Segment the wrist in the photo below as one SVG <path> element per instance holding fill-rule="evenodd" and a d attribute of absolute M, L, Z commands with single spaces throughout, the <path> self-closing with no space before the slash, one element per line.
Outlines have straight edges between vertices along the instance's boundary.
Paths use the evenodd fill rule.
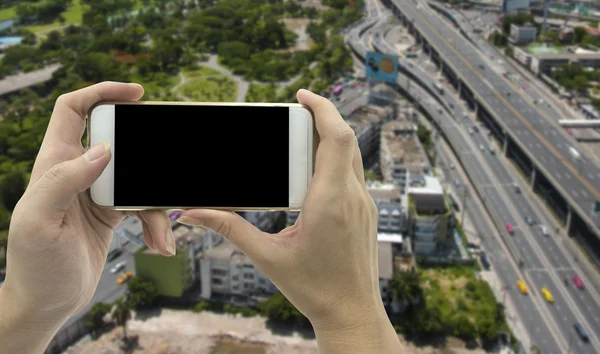
<path fill-rule="evenodd" d="M 364 313 L 348 313 L 346 319 L 333 326 L 318 327 L 314 327 L 317 341 L 320 353 L 325 354 L 366 353 L 402 353 L 403 349 L 398 336 L 392 326 L 382 304 L 380 308 L 374 308 L 372 312 Z"/>
<path fill-rule="evenodd" d="M 401 344 L 386 313 L 381 299 L 375 299 L 369 304 L 346 306 L 335 313 L 329 314 L 317 322 L 312 322 L 319 348 L 321 353 L 345 353 L 349 352 L 380 353 L 401 353 Z"/>
<path fill-rule="evenodd" d="M 69 317 L 61 315 L 45 313 L 40 306 L 25 300 L 20 296 L 5 282 L 0 289 L 0 335 L 9 327 L 13 327 L 21 333 L 34 333 L 43 334 L 44 332 L 51 333 L 55 333 L 66 321 Z"/>

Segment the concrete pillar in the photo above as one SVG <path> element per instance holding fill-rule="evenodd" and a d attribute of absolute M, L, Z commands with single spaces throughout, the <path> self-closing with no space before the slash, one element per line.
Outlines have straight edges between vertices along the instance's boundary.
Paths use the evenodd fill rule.
<path fill-rule="evenodd" d="M 536 170 L 534 166 L 532 169 L 532 170 L 530 178 L 531 180 L 531 185 L 533 189 L 534 184 L 535 186 Z"/>

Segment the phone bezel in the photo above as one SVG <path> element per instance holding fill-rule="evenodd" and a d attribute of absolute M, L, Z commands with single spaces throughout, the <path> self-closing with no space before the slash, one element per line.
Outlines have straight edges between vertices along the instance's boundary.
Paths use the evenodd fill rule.
<path fill-rule="evenodd" d="M 136 102 L 104 102 L 94 105 L 89 112 L 87 121 L 88 147 L 104 141 L 110 142 L 111 154 L 115 155 L 114 133 L 115 105 L 176 105 L 199 106 L 251 106 L 274 107 L 289 107 L 290 130 L 289 187 L 289 207 L 274 207 L 270 206 L 258 207 L 249 207 L 181 206 L 114 206 L 114 160 L 112 159 L 96 182 L 87 190 L 93 204 L 101 208 L 125 211 L 183 209 L 203 208 L 236 211 L 275 211 L 300 210 L 313 176 L 316 152 L 319 139 L 314 121 L 314 115 L 310 108 L 301 104 L 270 103 L 182 102 L 174 102 L 164 101 L 158 102 L 148 101 Z M 103 114 L 102 118 L 94 120 L 93 115 Z M 292 180 L 299 172 L 302 178 Z M 306 141 L 306 145 L 300 145 L 302 141 Z M 102 120 L 103 124 L 95 123 Z"/>

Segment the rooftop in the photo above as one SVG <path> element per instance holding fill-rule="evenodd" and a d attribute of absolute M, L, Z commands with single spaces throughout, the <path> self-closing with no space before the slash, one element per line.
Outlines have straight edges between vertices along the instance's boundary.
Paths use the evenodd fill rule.
<path fill-rule="evenodd" d="M 384 279 L 392 279 L 393 273 L 393 259 L 391 243 L 385 242 L 381 242 L 383 243 L 378 243 L 378 260 L 379 278 Z"/>
<path fill-rule="evenodd" d="M 381 107 L 373 105 L 366 105 L 358 108 L 353 112 L 351 113 L 346 121 L 354 131 L 357 134 L 359 134 L 373 124 L 380 121 L 389 115 L 392 109 L 388 107 Z"/>
<path fill-rule="evenodd" d="M 443 195 L 443 189 L 441 184 L 437 178 L 432 176 L 420 176 L 410 176 L 409 189 L 409 194 L 426 194 L 433 195 L 437 194 L 439 195 Z"/>
<path fill-rule="evenodd" d="M 45 68 L 27 73 L 21 73 L 6 77 L 2 80 L 0 80 L 0 96 L 22 89 L 40 84 L 50 80 L 52 78 L 52 74 L 61 67 L 61 64 L 54 64 L 46 67 Z"/>
<path fill-rule="evenodd" d="M 204 258 L 206 259 L 220 261 L 231 261 L 236 260 L 238 261 L 249 262 L 248 258 L 234 245 L 226 240 L 212 248 L 204 252 Z"/>
<path fill-rule="evenodd" d="M 191 244 L 201 242 L 207 232 L 207 230 L 201 227 L 192 227 L 184 225 L 182 225 L 173 228 L 174 238 L 175 236 L 176 248 L 178 250 L 182 250 L 188 248 Z M 156 249 L 147 248 L 143 253 L 152 254 L 161 254 Z"/>
<path fill-rule="evenodd" d="M 367 189 L 373 200 L 378 201 L 388 201 L 400 199 L 402 195 L 400 187 L 396 185 L 390 183 L 372 182 L 367 182 Z"/>
<path fill-rule="evenodd" d="M 414 132 L 415 130 L 414 124 L 404 121 L 400 121 L 395 120 L 383 124 L 381 135 L 381 149 L 387 151 L 389 157 L 407 166 L 413 165 L 428 166 L 429 164 L 426 156 L 421 144 L 418 140 L 418 138 Z"/>
<path fill-rule="evenodd" d="M 384 243 L 389 243 L 402 244 L 403 242 L 403 237 L 401 234 L 393 233 L 383 233 L 379 232 L 377 236 L 377 241 L 378 239 L 379 244 Z"/>

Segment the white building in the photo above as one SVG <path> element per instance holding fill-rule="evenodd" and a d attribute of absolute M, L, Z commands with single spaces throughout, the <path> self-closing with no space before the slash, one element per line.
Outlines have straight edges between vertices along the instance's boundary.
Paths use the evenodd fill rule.
<path fill-rule="evenodd" d="M 249 298 L 273 294 L 277 289 L 267 277 L 254 267 L 249 258 L 245 255 L 235 246 L 227 241 L 223 241 L 222 243 L 204 252 L 201 258 L 200 265 L 201 297 L 205 299 L 209 299 L 215 296 L 234 301 L 237 300 L 244 301 Z"/>
<path fill-rule="evenodd" d="M 416 134 L 416 127 L 412 122 L 395 120 L 384 124 L 381 131 L 380 158 L 380 166 L 384 181 L 388 183 L 392 183 L 399 186 L 402 194 L 405 194 L 408 186 L 408 174 L 426 175 L 430 173 L 431 169 L 427 156 Z"/>
<path fill-rule="evenodd" d="M 438 179 L 431 176 L 411 176 L 408 192 L 409 213 L 412 222 L 414 239 L 414 253 L 422 255 L 427 255 L 435 252 L 439 242 L 445 242 L 451 235 L 455 222 L 454 217 L 448 205 L 449 203 Z"/>
<path fill-rule="evenodd" d="M 509 40 L 514 44 L 520 44 L 534 42 L 537 38 L 537 28 L 531 25 L 519 26 L 511 23 L 510 29 L 510 33 Z"/>

